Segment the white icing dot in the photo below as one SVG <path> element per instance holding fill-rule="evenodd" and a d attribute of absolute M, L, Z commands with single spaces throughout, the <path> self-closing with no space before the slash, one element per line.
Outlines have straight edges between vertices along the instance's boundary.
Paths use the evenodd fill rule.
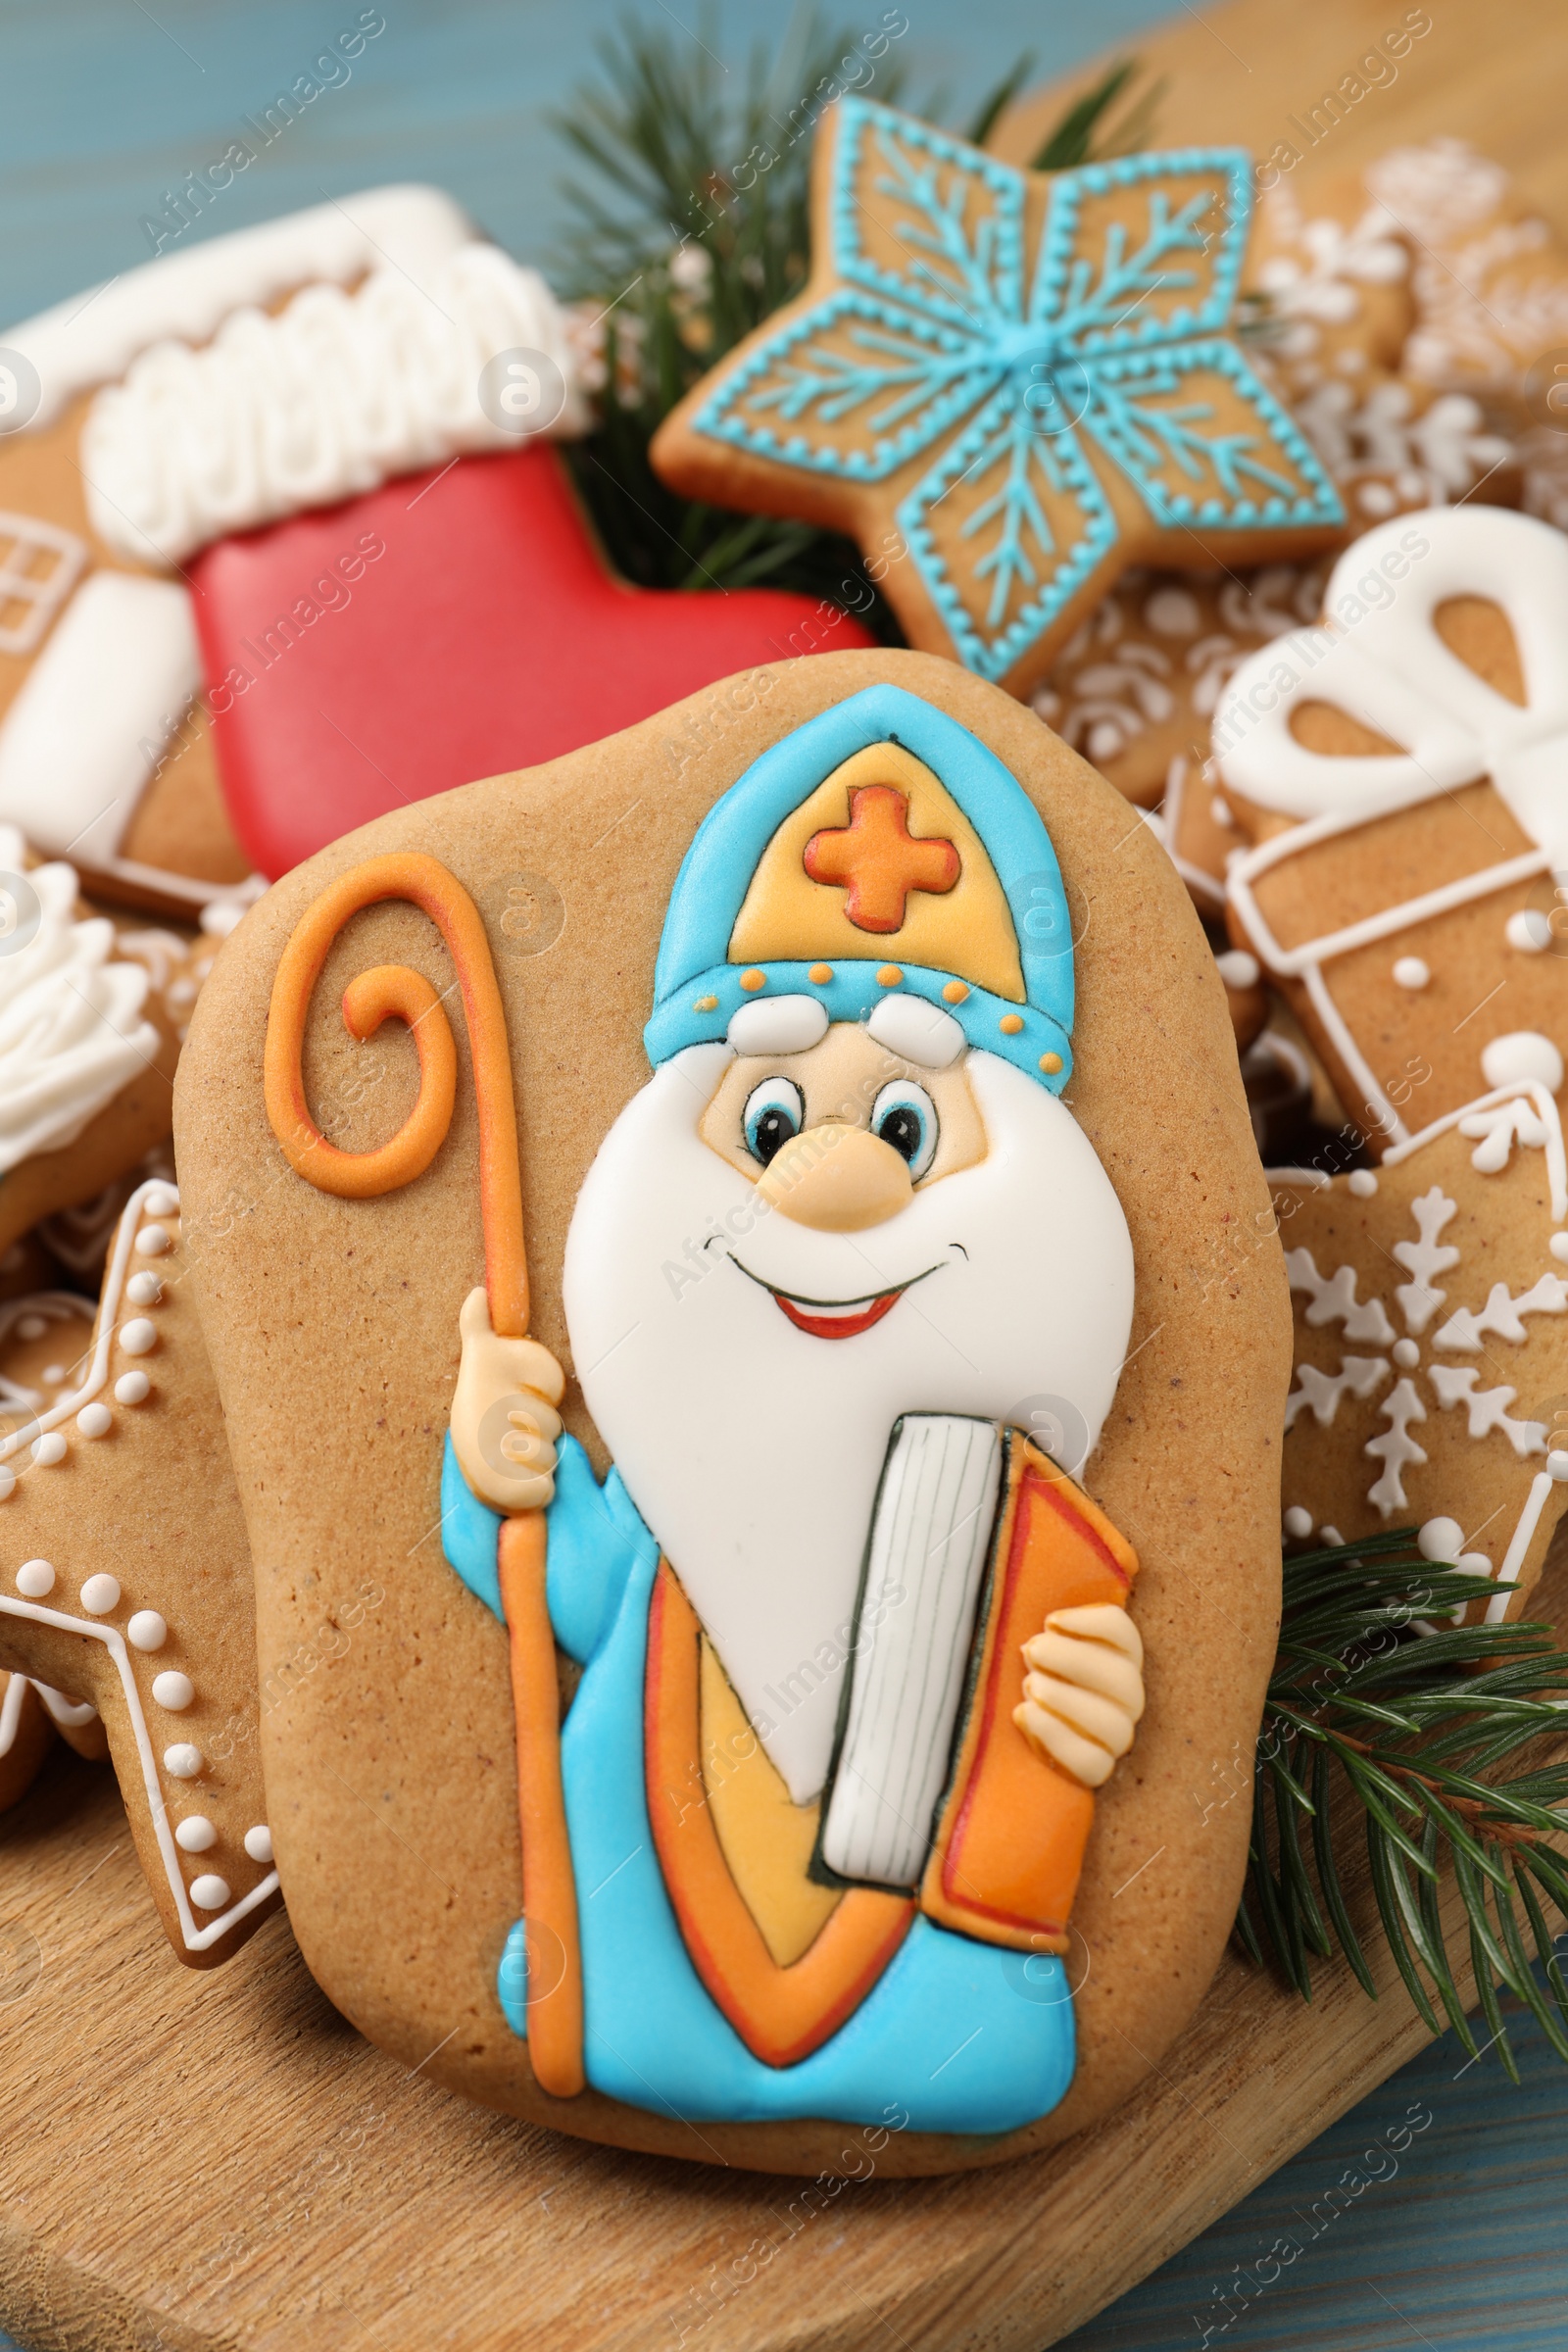
<path fill-rule="evenodd" d="M 1227 989 L 1240 991 L 1254 988 L 1260 976 L 1260 966 L 1255 956 L 1243 950 L 1233 950 L 1220 954 L 1216 959 L 1217 967 Z"/>
<path fill-rule="evenodd" d="M 18 1339 L 29 1342 L 34 1341 L 44 1336 L 48 1328 L 47 1320 L 39 1315 L 30 1313 L 21 1318 L 16 1327 Z"/>
<path fill-rule="evenodd" d="M 1561 1262 L 1568 1261 L 1568 1233 L 1560 1232 L 1551 1237 L 1549 1244 L 1550 1253 Z"/>
<path fill-rule="evenodd" d="M 156 1347 L 158 1335 L 155 1325 L 145 1318 L 135 1318 L 122 1325 L 119 1333 L 120 1345 L 126 1353 L 133 1355 L 145 1355 Z"/>
<path fill-rule="evenodd" d="M 1364 1199 L 1374 1196 L 1378 1189 L 1378 1178 L 1371 1170 L 1360 1169 L 1351 1172 L 1348 1180 L 1348 1189 L 1355 1198 Z"/>
<path fill-rule="evenodd" d="M 211 1911 L 220 1909 L 230 1898 L 230 1887 L 222 1878 L 214 1874 L 207 1874 L 195 1879 L 190 1887 L 191 1900 L 200 1908 Z"/>
<path fill-rule="evenodd" d="M 211 1820 L 199 1814 L 182 1819 L 174 1829 L 175 1840 L 182 1850 L 194 1853 L 208 1851 L 218 1841 L 218 1832 Z"/>
<path fill-rule="evenodd" d="M 159 1185 L 150 1190 L 143 1203 L 144 1211 L 149 1217 L 160 1218 L 176 1213 L 179 1207 L 178 1195 L 173 1189 L 166 1185 Z"/>
<path fill-rule="evenodd" d="M 83 1407 L 76 1417 L 76 1427 L 82 1436 L 89 1439 L 100 1438 L 108 1433 L 113 1424 L 113 1417 L 109 1409 L 102 1401 L 94 1400 Z"/>
<path fill-rule="evenodd" d="M 1284 1527 L 1286 1535 L 1294 1539 L 1302 1539 L 1310 1534 L 1312 1526 L 1311 1516 L 1302 1506 L 1290 1506 L 1284 1513 Z"/>
<path fill-rule="evenodd" d="M 68 1442 L 60 1432 L 55 1431 L 44 1434 L 34 1441 L 30 1449 L 31 1461 L 38 1466 L 53 1466 L 65 1459 L 68 1451 Z"/>
<path fill-rule="evenodd" d="M 1318 1530 L 1323 1544 L 1328 1547 L 1339 1547 L 1344 1544 L 1344 1538 L 1337 1528 L 1329 1524 L 1325 1524 Z"/>
<path fill-rule="evenodd" d="M 192 1703 L 195 1694 L 193 1686 L 188 1676 L 176 1669 L 158 1674 L 152 1685 L 152 1696 L 160 1706 L 170 1711 L 182 1711 Z"/>
<path fill-rule="evenodd" d="M 1417 1546 L 1423 1557 L 1432 1560 L 1452 1561 L 1458 1559 L 1463 1544 L 1462 1531 L 1458 1523 L 1450 1517 L 1436 1517 L 1422 1524 L 1418 1532 Z"/>
<path fill-rule="evenodd" d="M 1564 1072 L 1563 1056 L 1554 1043 L 1539 1031 L 1510 1032 L 1493 1039 L 1481 1054 L 1482 1070 L 1490 1088 L 1523 1080 L 1537 1080 L 1554 1095 L 1562 1085 Z"/>
<path fill-rule="evenodd" d="M 203 1768 L 204 1759 L 199 1747 L 184 1742 L 172 1744 L 165 1750 L 163 1759 L 166 1770 L 172 1776 L 179 1779 L 192 1779 L 198 1776 Z"/>
<path fill-rule="evenodd" d="M 1493 1574 L 1493 1564 L 1487 1554 L 1481 1552 L 1471 1551 L 1460 1553 L 1454 1564 L 1457 1571 L 1471 1576 L 1491 1578 Z"/>
<path fill-rule="evenodd" d="M 1184 637 L 1195 635 L 1200 624 L 1200 612 L 1196 600 L 1187 590 L 1167 585 L 1155 591 L 1149 598 L 1145 608 L 1145 618 L 1149 626 L 1161 635 Z"/>
<path fill-rule="evenodd" d="M 1568 1480 L 1568 1451 L 1557 1449 L 1548 1453 L 1545 1466 L 1548 1474 L 1554 1482 L 1561 1483 Z"/>
<path fill-rule="evenodd" d="M 8 1467 L 0 1466 L 0 1500 L 7 1498 L 14 1493 L 16 1485 L 15 1475 Z"/>
<path fill-rule="evenodd" d="M 140 1255 L 155 1256 L 165 1253 L 171 1246 L 171 1236 L 166 1227 L 159 1223 L 152 1223 L 142 1228 L 136 1239 L 135 1248 Z"/>
<path fill-rule="evenodd" d="M 134 1274 L 125 1285 L 125 1296 L 130 1303 L 140 1306 L 148 1306 L 158 1303 L 163 1296 L 163 1285 L 158 1275 L 148 1268 Z"/>
<path fill-rule="evenodd" d="M 88 1578 L 81 1589 L 80 1599 L 82 1607 L 89 1613 L 96 1615 L 106 1615 L 119 1606 L 122 1596 L 122 1589 L 118 1580 L 108 1573 L 99 1573 Z"/>
<path fill-rule="evenodd" d="M 156 1610 L 139 1610 L 131 1616 L 125 1629 L 127 1639 L 134 1647 L 145 1652 L 153 1652 L 162 1647 L 168 1636 L 167 1622 Z"/>
<path fill-rule="evenodd" d="M 1550 924 L 1546 915 L 1539 909 L 1529 908 L 1516 911 L 1508 917 L 1505 927 L 1506 943 L 1519 953 L 1540 954 L 1549 946 L 1551 937 Z"/>
<path fill-rule="evenodd" d="M 188 977 L 183 976 L 172 981 L 166 992 L 166 1000 L 171 1005 L 182 1006 L 193 1002 L 197 992 L 197 984 Z"/>
<path fill-rule="evenodd" d="M 258 1824 L 246 1831 L 243 1841 L 245 1850 L 250 1858 L 258 1863 L 270 1864 L 273 1858 L 272 1838 L 270 1828 L 265 1824 Z"/>
<path fill-rule="evenodd" d="M 115 1393 L 117 1400 L 123 1404 L 134 1405 L 144 1401 L 150 1393 L 150 1382 L 146 1373 L 138 1369 L 127 1372 L 116 1380 Z"/>
<path fill-rule="evenodd" d="M 1396 493 L 1387 483 L 1373 480 L 1362 483 L 1356 492 L 1357 503 L 1363 512 L 1377 517 L 1383 517 L 1393 514 L 1397 504 Z"/>
<path fill-rule="evenodd" d="M 57 1387 L 66 1380 L 66 1366 L 59 1364 L 52 1364 L 45 1367 L 41 1375 L 42 1381 L 46 1386 Z"/>
<path fill-rule="evenodd" d="M 1420 1351 L 1416 1342 L 1404 1337 L 1396 1343 L 1392 1351 L 1395 1362 L 1403 1369 L 1410 1369 L 1417 1365 L 1420 1359 Z"/>
<path fill-rule="evenodd" d="M 1393 967 L 1393 977 L 1396 985 L 1406 990 L 1416 991 L 1426 988 L 1431 978 L 1430 968 L 1424 960 L 1417 956 L 1407 956 L 1396 959 Z"/>
<path fill-rule="evenodd" d="M 39 1599 L 51 1592 L 56 1581 L 56 1571 L 50 1562 L 40 1558 L 34 1558 L 24 1563 L 17 1572 L 16 1582 L 19 1592 L 28 1598 Z"/>

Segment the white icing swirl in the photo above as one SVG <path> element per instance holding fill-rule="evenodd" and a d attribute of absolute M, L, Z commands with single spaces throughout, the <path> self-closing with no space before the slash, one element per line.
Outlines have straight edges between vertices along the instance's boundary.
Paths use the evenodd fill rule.
<path fill-rule="evenodd" d="M 159 1048 L 159 1034 L 141 1015 L 151 977 L 140 964 L 114 960 L 115 934 L 108 917 L 76 920 L 77 885 L 74 870 L 65 862 L 46 863 L 23 874 L 23 839 L 14 827 L 0 826 L 0 877 L 10 928 L 0 939 L 0 1177 L 33 1154 L 68 1146 L 151 1059 Z M 18 937 L 24 943 L 3 952 Z"/>
<path fill-rule="evenodd" d="M 235 311 L 202 350 L 165 341 L 141 354 L 122 383 L 98 394 L 82 433 L 82 461 L 94 529 L 123 556 L 170 567 L 212 539 L 372 489 L 389 477 L 441 463 L 463 453 L 516 446 L 518 428 L 494 421 L 480 401 L 480 377 L 489 360 L 512 349 L 541 353 L 559 370 L 565 402 L 557 416 L 545 402 L 538 429 L 580 431 L 586 419 L 561 309 L 544 280 L 488 243 L 472 242 L 450 258 L 424 292 L 400 270 L 378 270 L 351 295 L 331 285 L 312 285 L 275 318 L 251 308 Z"/>

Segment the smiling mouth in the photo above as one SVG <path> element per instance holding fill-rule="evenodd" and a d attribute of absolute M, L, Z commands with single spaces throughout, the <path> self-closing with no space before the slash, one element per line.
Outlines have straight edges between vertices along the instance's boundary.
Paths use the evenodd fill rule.
<path fill-rule="evenodd" d="M 766 1291 L 793 1326 L 812 1337 L 834 1340 L 858 1336 L 880 1322 L 907 1291 L 940 1269 L 934 1266 L 890 1289 L 845 1300 L 822 1300 L 789 1294 L 756 1274 L 731 1253 L 731 1262 L 751 1280 Z"/>

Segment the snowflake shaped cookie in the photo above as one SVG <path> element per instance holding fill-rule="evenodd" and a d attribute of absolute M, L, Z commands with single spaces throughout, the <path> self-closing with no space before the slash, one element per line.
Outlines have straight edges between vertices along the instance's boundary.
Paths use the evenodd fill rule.
<path fill-rule="evenodd" d="M 657 469 L 686 495 L 821 520 L 858 535 L 912 641 L 1022 693 L 1122 569 L 1136 561 L 1231 566 L 1325 545 L 1344 527 L 1342 501 L 1307 440 L 1241 350 L 1234 318 L 1251 225 L 1250 167 L 1241 150 L 1200 148 L 1136 156 L 1048 175 L 1025 172 L 885 107 L 849 96 L 830 112 L 818 159 L 813 273 L 808 289 L 724 361 L 666 421 L 653 445 Z"/>
<path fill-rule="evenodd" d="M 1296 1378 L 1286 1408 L 1283 1487 L 1287 1537 L 1332 1543 L 1414 1523 L 1425 1550 L 1504 1586 L 1487 1605 L 1494 1622 L 1513 1612 L 1536 1578 L 1568 1486 L 1568 1171 L 1557 1105 L 1541 1085 L 1497 1088 L 1390 1152 L 1379 1171 L 1325 1180 L 1293 1170 L 1274 1180 L 1296 1319 Z"/>

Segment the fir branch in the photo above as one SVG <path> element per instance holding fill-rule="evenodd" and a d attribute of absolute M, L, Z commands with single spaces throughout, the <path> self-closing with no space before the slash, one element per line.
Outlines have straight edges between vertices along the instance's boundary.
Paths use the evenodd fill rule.
<path fill-rule="evenodd" d="M 1528 2006 L 1556 2053 L 1568 2063 L 1568 1989 L 1544 1904 L 1568 1919 L 1568 1864 L 1557 1842 L 1568 1830 L 1568 1756 L 1547 1746 L 1568 1707 L 1568 1658 L 1545 1624 L 1492 1626 L 1453 1621 L 1477 1595 L 1473 1577 L 1421 1557 L 1410 1529 L 1286 1560 L 1283 1627 L 1255 1757 L 1252 1841 L 1237 1936 L 1256 1962 L 1270 1956 L 1303 1999 L 1312 1998 L 1311 1959 L 1341 1950 L 1369 1995 L 1377 1991 L 1345 1885 L 1345 1843 L 1360 1827 L 1379 1922 L 1405 1989 L 1432 2033 L 1449 2024 L 1472 2056 L 1479 2050 L 1460 1998 L 1438 1897 L 1445 1872 L 1453 1874 L 1486 2026 L 1511 2078 L 1518 2079 L 1495 1990 L 1500 1984 Z"/>
<path fill-rule="evenodd" d="M 1167 77 L 1156 79 L 1137 99 L 1114 126 L 1105 120 L 1116 101 L 1142 70 L 1136 58 L 1114 62 L 1101 80 L 1070 105 L 1035 152 L 1030 167 L 1037 171 L 1058 171 L 1140 151 L 1150 144 L 1158 111 L 1169 86 Z"/>

